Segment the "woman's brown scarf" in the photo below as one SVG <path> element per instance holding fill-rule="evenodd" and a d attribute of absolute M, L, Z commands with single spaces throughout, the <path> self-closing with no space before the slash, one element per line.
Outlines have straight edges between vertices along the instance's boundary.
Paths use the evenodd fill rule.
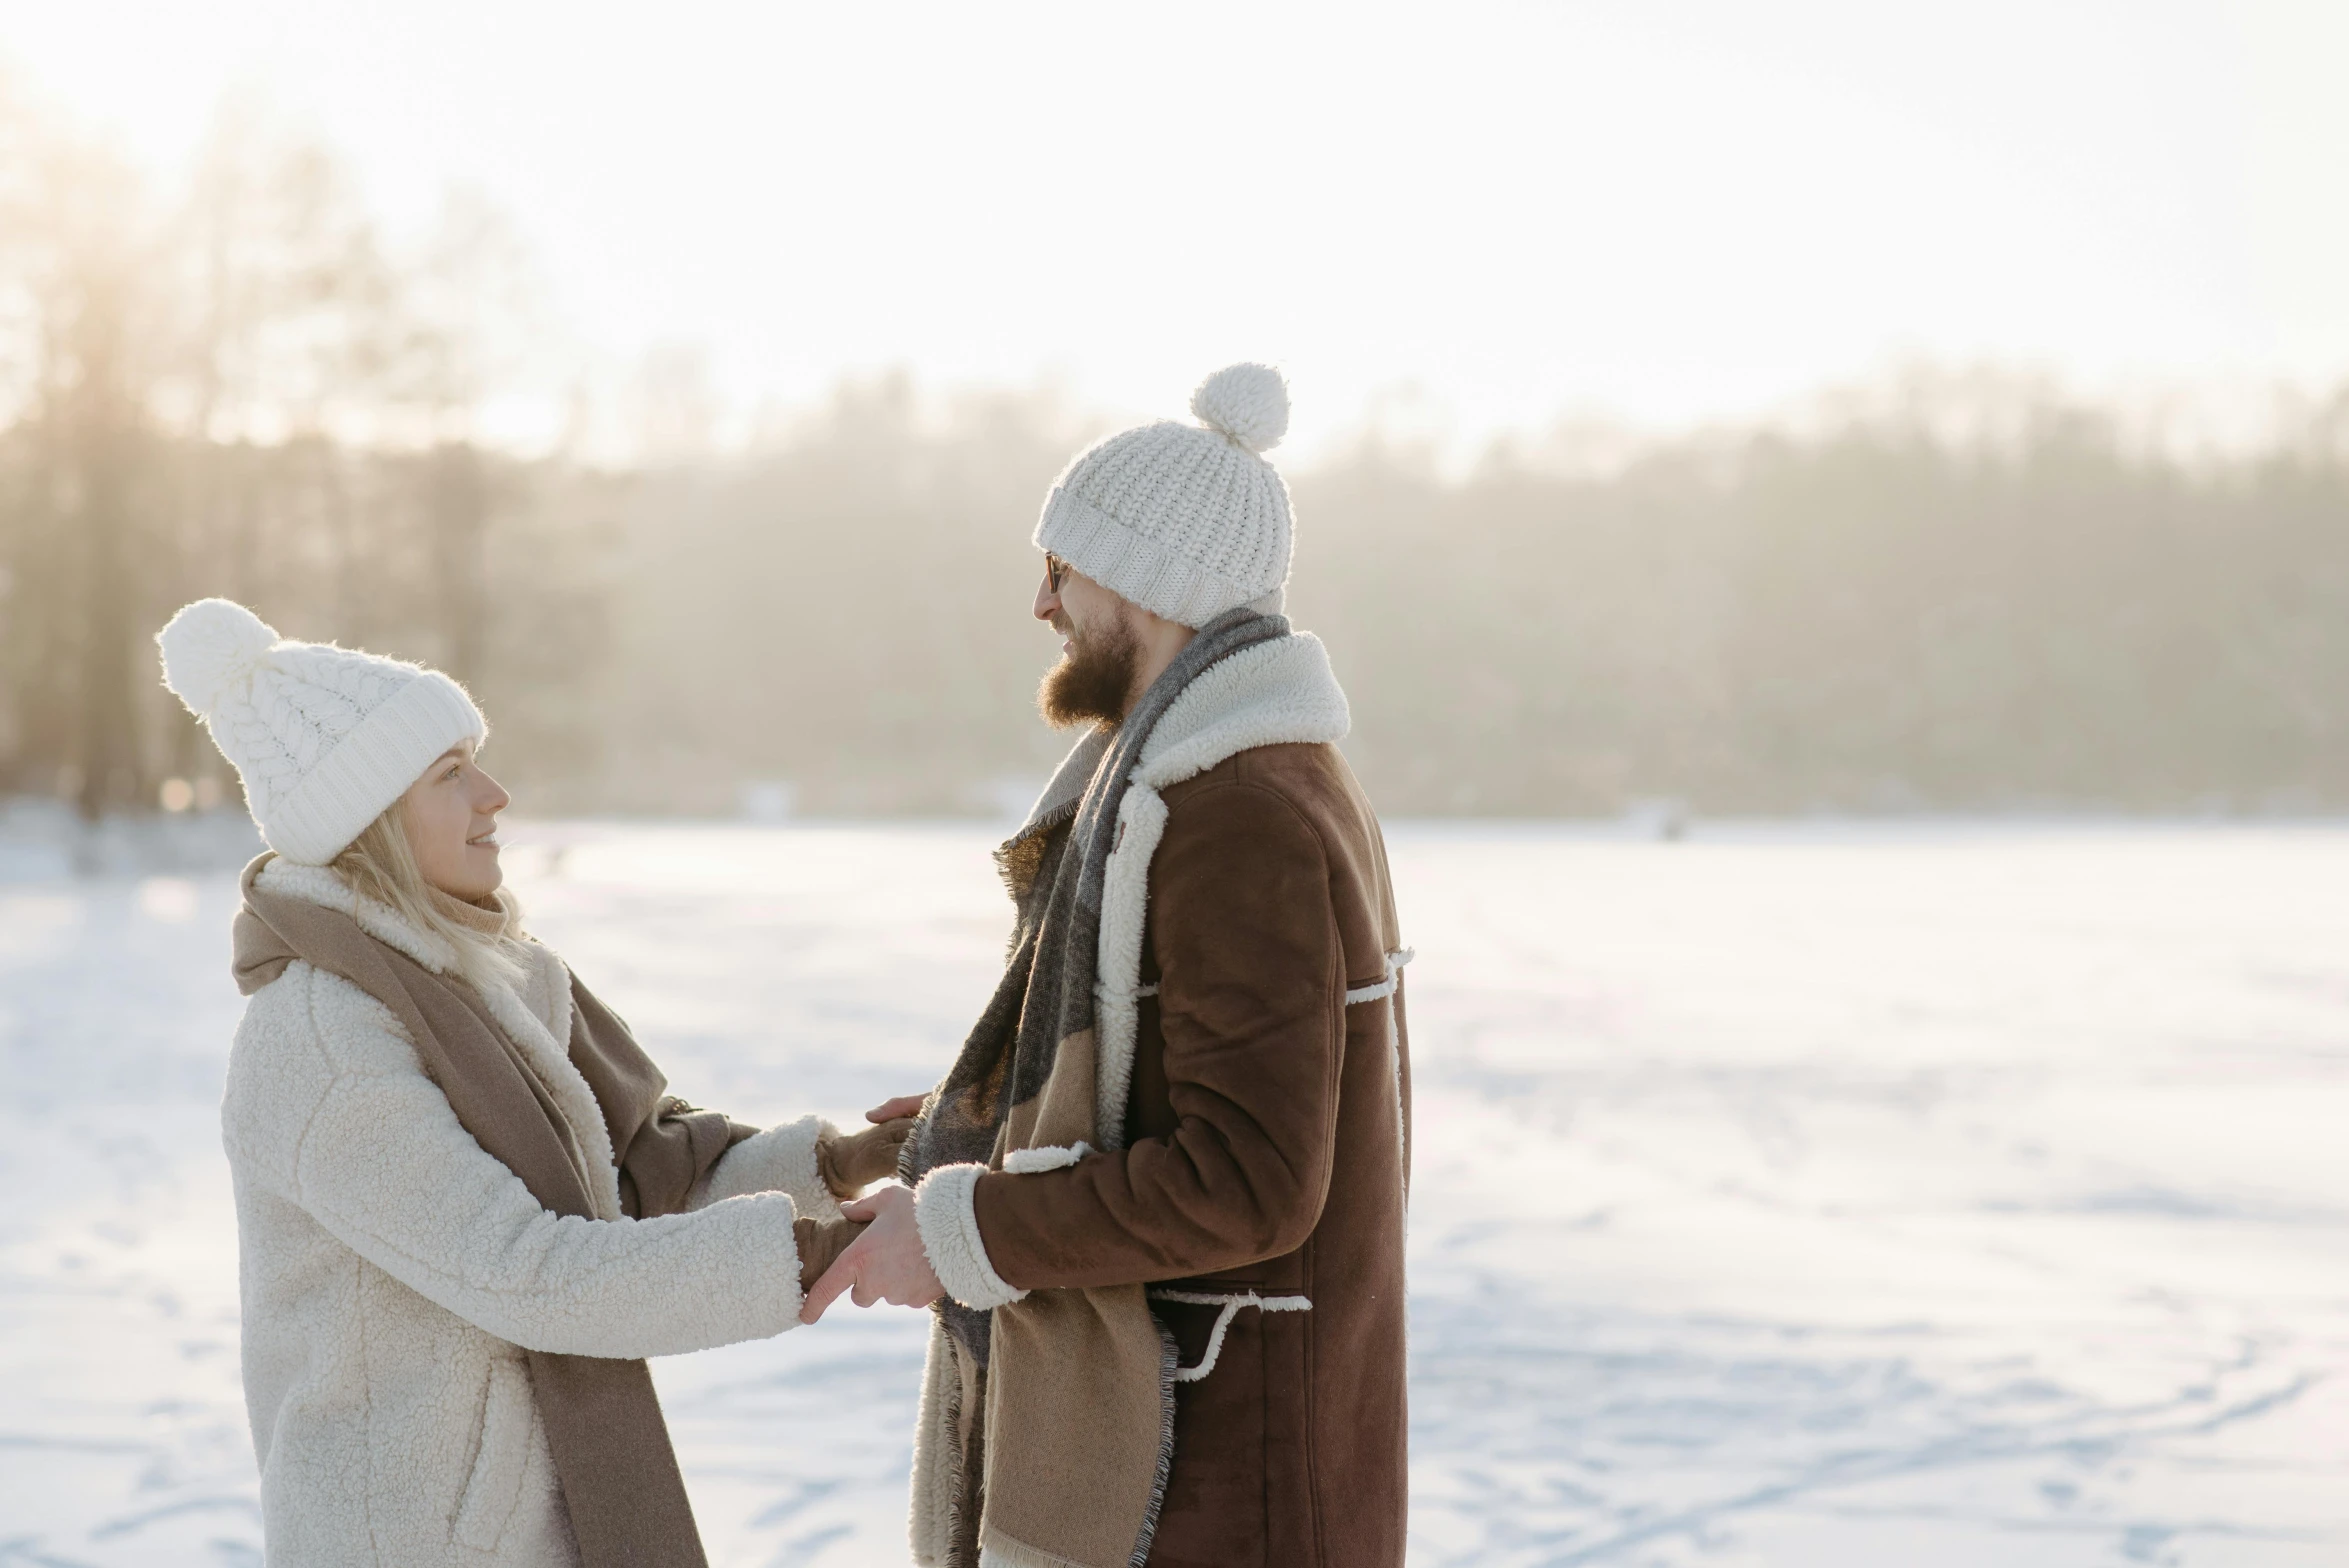
<path fill-rule="evenodd" d="M 349 914 L 256 886 L 265 854 L 243 874 L 244 906 L 234 925 L 234 971 L 241 993 L 251 996 L 298 959 L 349 981 L 394 1012 L 465 1130 L 554 1214 L 596 1218 L 583 1154 L 545 1086 L 469 984 L 434 973 L 366 932 Z M 706 1560 L 646 1362 L 529 1351 L 530 1377 L 575 1537 L 588 1568 L 706 1568 Z M 628 1031 L 574 976 L 569 1057 L 593 1091 L 620 1163 L 621 1209 L 632 1218 L 681 1212 L 692 1189 L 733 1143 L 755 1131 L 665 1095 L 665 1078 Z"/>

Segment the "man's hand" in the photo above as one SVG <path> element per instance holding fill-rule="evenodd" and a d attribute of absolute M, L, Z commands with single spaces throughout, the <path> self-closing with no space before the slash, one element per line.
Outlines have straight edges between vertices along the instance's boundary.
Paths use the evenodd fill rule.
<path fill-rule="evenodd" d="M 894 1098 L 866 1112 L 868 1122 L 882 1124 L 901 1118 L 910 1118 L 918 1115 L 927 1101 L 927 1095 L 913 1095 Z"/>
<path fill-rule="evenodd" d="M 926 1308 L 944 1295 L 943 1287 L 929 1262 L 918 1231 L 911 1191 L 901 1186 L 891 1186 L 842 1207 L 846 1219 L 871 1222 L 806 1295 L 800 1316 L 803 1323 L 814 1324 L 838 1296 L 849 1292 L 856 1306 L 865 1307 L 884 1300 L 894 1305 Z"/>

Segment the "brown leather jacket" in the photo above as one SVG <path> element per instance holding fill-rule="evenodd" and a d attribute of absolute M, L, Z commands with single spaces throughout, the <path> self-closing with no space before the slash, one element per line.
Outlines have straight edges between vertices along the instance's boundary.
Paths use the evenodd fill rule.
<path fill-rule="evenodd" d="M 1190 1369 L 1213 1357 L 1206 1375 L 1179 1383 L 1174 1461 L 1149 1561 L 1156 1568 L 1393 1568 L 1403 1562 L 1407 1508 L 1404 1223 L 1409 1146 L 1409 1054 L 1393 960 L 1401 946 L 1381 832 L 1344 758 L 1330 745 L 1275 745 L 1242 752 L 1164 792 L 1170 815 L 1152 867 L 1143 979 L 1160 990 L 1142 1006 L 1125 1153 L 1051 1173 L 980 1178 L 973 1202 L 987 1256 L 1005 1282 L 1024 1289 L 1146 1282 Z M 1237 1308 L 1171 1299 L 1160 1292 L 1242 1299 Z"/>

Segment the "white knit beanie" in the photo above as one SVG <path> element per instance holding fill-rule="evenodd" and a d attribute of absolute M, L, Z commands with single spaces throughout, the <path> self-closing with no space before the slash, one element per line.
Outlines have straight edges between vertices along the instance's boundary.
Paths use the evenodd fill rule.
<path fill-rule="evenodd" d="M 1277 613 L 1291 560 L 1293 526 L 1288 492 L 1278 473 L 1260 454 L 1277 445 L 1288 426 L 1288 390 L 1277 369 L 1244 362 L 1213 373 L 1194 391 L 1190 408 L 1203 426 L 1164 420 L 1112 435 L 1079 455 L 1057 480 L 1044 506 L 1033 542 L 1117 594 L 1173 622 L 1196 628 L 1241 605 Z"/>
<path fill-rule="evenodd" d="M 226 599 L 210 598 L 186 605 L 158 634 L 165 684 L 207 725 L 213 740 L 241 776 L 250 812 L 272 850 L 296 863 L 324 866 L 405 793 L 433 761 L 462 740 L 486 738 L 486 722 L 463 688 L 447 675 L 409 663 L 340 647 L 284 640 L 251 611 Z"/>

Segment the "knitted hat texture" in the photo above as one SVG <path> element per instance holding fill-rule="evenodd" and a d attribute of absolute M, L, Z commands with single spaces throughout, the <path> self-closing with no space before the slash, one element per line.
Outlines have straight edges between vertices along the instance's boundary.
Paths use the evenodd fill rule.
<path fill-rule="evenodd" d="M 270 847 L 293 863 L 326 865 L 407 790 L 433 761 L 461 741 L 485 739 L 487 723 L 463 688 L 448 676 L 414 664 L 340 647 L 284 640 L 248 608 L 212 597 L 184 606 L 158 634 L 165 683 L 208 728 L 217 746 L 239 773 L 251 814 Z"/>
<path fill-rule="evenodd" d="M 1261 456 L 1285 435 L 1290 411 L 1285 381 L 1273 367 L 1242 362 L 1210 375 L 1193 394 L 1190 408 L 1200 425 L 1163 420 L 1112 435 L 1080 454 L 1058 478 L 1045 503 L 1033 542 L 1112 591 L 1178 624 L 1197 627 L 1240 605 L 1277 612 L 1290 567 L 1293 529 L 1290 498 L 1279 473 Z"/>

